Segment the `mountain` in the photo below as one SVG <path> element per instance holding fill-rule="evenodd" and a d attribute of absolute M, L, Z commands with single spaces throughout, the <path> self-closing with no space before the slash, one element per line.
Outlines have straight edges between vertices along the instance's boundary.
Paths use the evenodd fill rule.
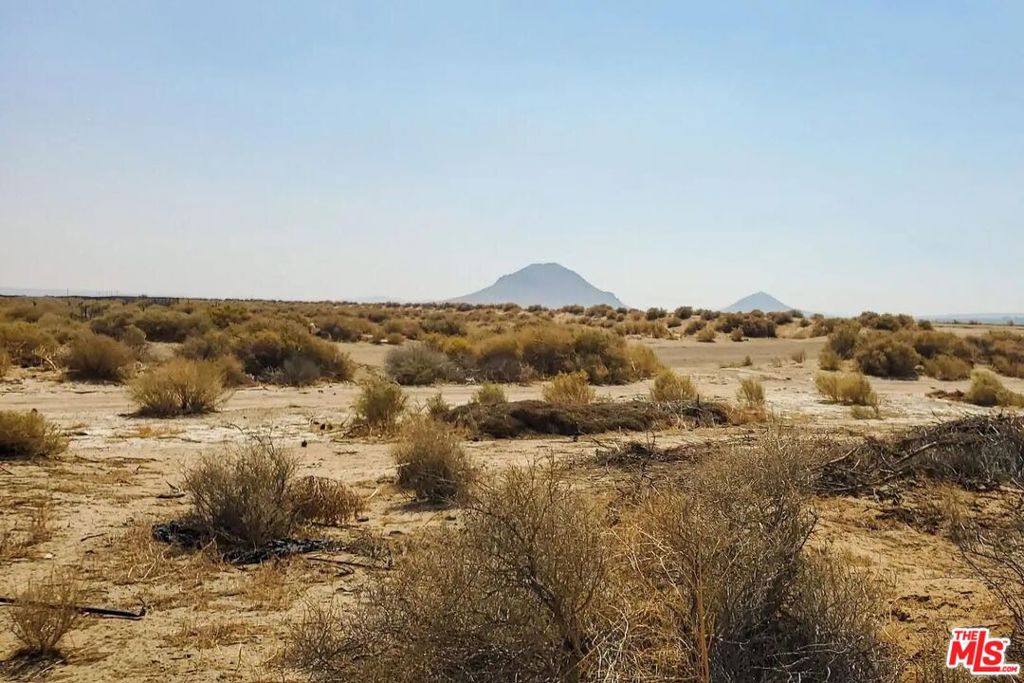
<path fill-rule="evenodd" d="M 723 312 L 734 312 L 739 313 L 752 311 L 756 309 L 765 312 L 778 312 L 794 310 L 794 308 L 783 303 L 772 296 L 762 291 L 760 291 L 742 298 L 731 305 L 722 309 Z"/>
<path fill-rule="evenodd" d="M 501 276 L 494 284 L 478 291 L 452 300 L 457 303 L 486 304 L 514 303 L 524 306 L 538 304 L 552 309 L 573 304 L 587 306 L 605 304 L 615 307 L 625 306 L 613 293 L 597 289 L 578 274 L 557 263 L 543 263 L 530 265 L 513 273 Z"/>

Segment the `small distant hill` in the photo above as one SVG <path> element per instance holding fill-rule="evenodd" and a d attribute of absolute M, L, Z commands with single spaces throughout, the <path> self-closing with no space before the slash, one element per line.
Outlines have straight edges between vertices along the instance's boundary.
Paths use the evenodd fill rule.
<path fill-rule="evenodd" d="M 577 273 L 557 263 L 539 263 L 530 265 L 517 271 L 500 277 L 493 285 L 467 295 L 450 300 L 457 303 L 488 304 L 514 303 L 522 306 L 539 305 L 554 308 L 575 304 L 585 306 L 605 304 L 615 307 L 625 306 L 613 293 L 597 289 Z"/>
<path fill-rule="evenodd" d="M 794 307 L 788 305 L 783 303 L 774 297 L 762 291 L 760 291 L 742 298 L 729 306 L 722 309 L 723 312 L 729 312 L 742 313 L 756 310 L 760 310 L 764 312 L 778 312 L 794 310 Z"/>

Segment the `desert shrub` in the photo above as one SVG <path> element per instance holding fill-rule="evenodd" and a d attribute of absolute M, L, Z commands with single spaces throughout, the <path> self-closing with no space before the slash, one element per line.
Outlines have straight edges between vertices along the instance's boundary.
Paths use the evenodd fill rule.
<path fill-rule="evenodd" d="M 6 351 L 12 363 L 22 367 L 35 367 L 51 361 L 57 350 L 58 346 L 57 342 L 52 335 L 36 324 L 22 322 L 0 323 L 0 347 Z"/>
<path fill-rule="evenodd" d="M 311 523 L 335 526 L 341 525 L 355 520 L 364 509 L 365 505 L 363 498 L 342 482 L 328 478 L 309 475 L 297 478 L 288 484 L 287 498 L 295 513 L 297 519 L 304 523 Z"/>
<path fill-rule="evenodd" d="M 448 336 L 462 336 L 466 334 L 466 329 L 464 325 L 458 318 L 448 315 L 439 315 L 426 318 L 420 324 L 424 332 Z"/>
<path fill-rule="evenodd" d="M 695 337 L 698 342 L 711 343 L 715 342 L 715 330 L 711 325 L 706 325 L 697 332 Z"/>
<path fill-rule="evenodd" d="M 232 339 L 228 333 L 218 330 L 212 330 L 187 338 L 176 351 L 179 356 L 195 360 L 211 360 L 229 355 L 233 352 Z"/>
<path fill-rule="evenodd" d="M 836 352 L 827 346 L 819 353 L 818 362 L 820 369 L 827 371 L 836 371 L 841 368 L 842 360 Z"/>
<path fill-rule="evenodd" d="M 222 367 L 213 361 L 194 361 L 182 358 L 175 358 L 142 374 L 133 381 L 129 388 L 131 396 L 138 406 L 139 414 L 157 417 L 168 417 L 207 413 L 216 410 L 224 399 L 224 379 Z"/>
<path fill-rule="evenodd" d="M 741 380 L 740 387 L 738 391 L 738 397 L 745 405 L 752 406 L 760 406 L 764 404 L 765 400 L 765 394 L 763 386 L 761 382 L 755 378 L 749 377 Z"/>
<path fill-rule="evenodd" d="M 70 342 L 63 360 L 68 375 L 74 379 L 94 381 L 121 381 L 134 361 L 134 354 L 126 344 L 109 337 L 89 332 L 82 332 Z"/>
<path fill-rule="evenodd" d="M 0 411 L 0 460 L 9 459 L 29 459 L 53 456 L 66 450 L 68 441 L 59 428 L 46 420 L 42 415 L 35 411 L 25 412 L 7 411 Z"/>
<path fill-rule="evenodd" d="M 424 407 L 426 415 L 434 419 L 439 420 L 444 419 L 448 414 L 451 409 L 450 405 L 446 402 L 442 394 L 438 392 L 426 400 Z"/>
<path fill-rule="evenodd" d="M 372 325 L 365 320 L 358 318 L 346 316 L 334 316 L 327 318 L 318 318 L 315 323 L 321 336 L 336 342 L 352 342 L 360 340 L 363 336 L 372 333 Z"/>
<path fill-rule="evenodd" d="M 1005 523 L 994 529 L 969 521 L 955 538 L 967 563 L 997 597 L 1014 620 L 1011 636 L 1013 651 L 1017 653 L 1024 651 L 1024 498 L 1018 497 Z"/>
<path fill-rule="evenodd" d="M 678 680 L 715 681 L 888 681 L 893 671 L 880 637 L 879 608 L 869 582 L 849 569 L 836 557 L 808 552 L 804 547 L 816 521 L 806 499 L 812 461 L 807 445 L 769 436 L 758 451 L 715 460 L 697 470 L 684 490 L 656 494 L 627 522 L 629 563 L 636 570 L 632 593 L 648 627 L 637 639 L 635 660 L 644 672 L 672 670 Z M 636 674 L 622 680 L 647 680 Z"/>
<path fill-rule="evenodd" d="M 1024 406 L 1024 395 L 1007 389 L 995 374 L 985 369 L 977 368 L 971 374 L 971 385 L 965 396 L 967 401 L 976 405 L 988 407 L 999 406 L 1013 407 L 1018 406 Z"/>
<path fill-rule="evenodd" d="M 650 391 L 650 397 L 652 401 L 663 402 L 671 402 L 692 401 L 697 398 L 697 391 L 691 377 L 681 375 L 669 369 L 665 369 L 656 376 Z"/>
<path fill-rule="evenodd" d="M 793 361 L 799 364 L 803 364 L 806 360 L 806 352 L 803 348 L 793 352 L 790 357 Z"/>
<path fill-rule="evenodd" d="M 645 316 L 646 320 L 651 321 L 658 320 L 667 316 L 667 311 L 663 308 L 654 307 L 646 309 Z"/>
<path fill-rule="evenodd" d="M 223 451 L 204 455 L 196 466 L 185 473 L 183 488 L 191 499 L 191 517 L 210 537 L 226 547 L 240 546 L 257 547 L 275 539 L 288 537 L 301 521 L 296 507 L 290 504 L 289 491 L 296 473 L 296 460 L 266 436 L 248 435 L 244 442 L 228 447 Z"/>
<path fill-rule="evenodd" d="M 856 361 L 861 371 L 866 374 L 879 377 L 888 377 L 906 379 L 913 379 L 917 377 L 916 367 L 922 361 L 919 355 L 910 344 L 895 339 L 891 336 L 880 336 L 864 343 L 858 348 L 855 354 Z"/>
<path fill-rule="evenodd" d="M 343 381 L 351 380 L 355 369 L 348 355 L 339 351 L 332 343 L 314 336 L 301 326 L 294 323 L 284 323 L 263 328 L 251 327 L 236 334 L 233 345 L 235 353 L 242 362 L 246 373 L 266 381 L 279 382 L 295 378 L 283 368 L 289 362 L 293 368 L 316 366 L 319 377 Z"/>
<path fill-rule="evenodd" d="M 859 373 L 822 373 L 816 375 L 815 382 L 818 392 L 832 402 L 848 405 L 865 406 L 878 408 L 878 398 L 866 377 Z"/>
<path fill-rule="evenodd" d="M 189 336 L 202 332 L 211 325 L 207 317 L 197 314 L 190 314 L 160 306 L 149 306 L 134 318 L 134 325 L 143 331 L 148 340 L 160 342 L 182 342 Z"/>
<path fill-rule="evenodd" d="M 574 373 L 563 373 L 555 376 L 542 390 L 543 399 L 549 403 L 563 405 L 587 405 L 594 401 L 597 392 L 588 384 L 587 372 L 582 371 Z"/>
<path fill-rule="evenodd" d="M 77 583 L 69 574 L 54 572 L 45 580 L 31 582 L 26 589 L 15 596 L 15 603 L 8 608 L 12 633 L 21 644 L 18 656 L 33 658 L 60 657 L 59 646 L 65 635 L 75 627 L 81 616 L 78 606 L 81 601 L 81 592 Z"/>
<path fill-rule="evenodd" d="M 690 306 L 682 306 L 675 309 L 674 316 L 682 320 L 686 320 L 692 317 L 694 312 L 693 308 Z"/>
<path fill-rule="evenodd" d="M 972 366 L 970 363 L 959 358 L 943 354 L 939 354 L 931 358 L 926 358 L 923 362 L 924 370 L 925 374 L 939 380 L 946 381 L 950 381 L 966 379 L 970 376 Z"/>
<path fill-rule="evenodd" d="M 0 379 L 4 378 L 10 370 L 11 364 L 10 356 L 5 349 L 0 348 Z"/>
<path fill-rule="evenodd" d="M 485 382 L 476 390 L 471 398 L 471 402 L 484 405 L 491 404 L 503 403 L 507 402 L 507 396 L 503 388 L 499 385 Z"/>
<path fill-rule="evenodd" d="M 706 326 L 706 322 L 701 319 L 694 319 L 689 322 L 684 330 L 684 335 L 691 336 L 701 331 Z"/>
<path fill-rule="evenodd" d="M 450 502 L 465 495 L 474 478 L 474 471 L 460 445 L 458 435 L 448 426 L 425 416 L 412 418 L 404 425 L 398 442 L 394 447 L 392 453 L 398 469 L 397 483 L 401 488 L 414 492 L 418 499 L 437 503 Z"/>
<path fill-rule="evenodd" d="M 505 471 L 495 483 L 484 487 L 467 508 L 462 529 L 446 528 L 428 536 L 386 576 L 378 574 L 362 602 L 353 610 L 311 609 L 292 632 L 286 659 L 318 682 L 349 680 L 372 682 L 444 680 L 452 683 L 478 681 L 508 682 L 573 681 L 592 680 L 601 660 L 592 649 L 602 645 L 599 616 L 609 572 L 607 544 L 598 507 L 544 467 L 536 466 Z"/>
<path fill-rule="evenodd" d="M 475 358 L 477 372 L 483 378 L 489 381 L 508 382 L 518 382 L 528 378 L 528 365 L 523 362 L 521 346 L 515 336 L 510 334 L 486 337 L 477 344 Z"/>
<path fill-rule="evenodd" d="M 845 321 L 834 324 L 828 335 L 828 347 L 842 359 L 848 359 L 852 358 L 857 347 L 859 339 L 860 325 L 853 321 Z"/>
<path fill-rule="evenodd" d="M 399 417 L 406 411 L 407 398 L 398 384 L 383 378 L 373 377 L 363 382 L 359 394 L 353 406 L 357 424 L 364 426 L 373 433 L 386 434 L 391 433 L 397 425 Z"/>
<path fill-rule="evenodd" d="M 734 328 L 730 334 L 730 339 L 735 342 L 740 342 L 744 340 L 743 328 L 738 327 Z"/>
<path fill-rule="evenodd" d="M 386 373 L 400 385 L 428 385 L 440 381 L 448 381 L 455 378 L 455 368 L 451 361 L 442 353 L 421 344 L 398 348 L 389 351 L 385 360 Z"/>

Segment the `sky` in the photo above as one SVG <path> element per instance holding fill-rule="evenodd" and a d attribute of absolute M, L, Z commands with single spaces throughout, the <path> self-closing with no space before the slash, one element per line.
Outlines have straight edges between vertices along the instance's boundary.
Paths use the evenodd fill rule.
<path fill-rule="evenodd" d="M 633 306 L 722 306 L 760 289 L 793 306 L 836 313 L 866 310 L 913 312 L 1024 312 L 1024 2 L 752 0 L 745 2 L 192 2 L 0 0 L 0 286 L 239 298 L 332 299 L 385 296 L 409 301 L 464 295 L 532 262 L 559 262 Z"/>

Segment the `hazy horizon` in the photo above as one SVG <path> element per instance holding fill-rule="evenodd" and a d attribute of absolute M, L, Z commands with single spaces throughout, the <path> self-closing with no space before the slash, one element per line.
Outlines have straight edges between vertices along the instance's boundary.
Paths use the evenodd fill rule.
<path fill-rule="evenodd" d="M 1024 192 L 1024 48 L 1018 40 L 1024 5 L 1009 2 L 825 5 L 811 2 L 734 6 L 668 3 L 639 6 L 442 3 L 428 5 L 311 3 L 255 7 L 248 3 L 18 3 L 0 0 L 0 235 L 5 246 L 0 284 L 17 288 L 95 290 L 217 298 L 442 300 L 473 292 L 533 262 L 559 262 L 633 306 L 724 306 L 759 289 L 806 310 L 846 313 L 868 309 L 923 314 L 1024 312 Z"/>

